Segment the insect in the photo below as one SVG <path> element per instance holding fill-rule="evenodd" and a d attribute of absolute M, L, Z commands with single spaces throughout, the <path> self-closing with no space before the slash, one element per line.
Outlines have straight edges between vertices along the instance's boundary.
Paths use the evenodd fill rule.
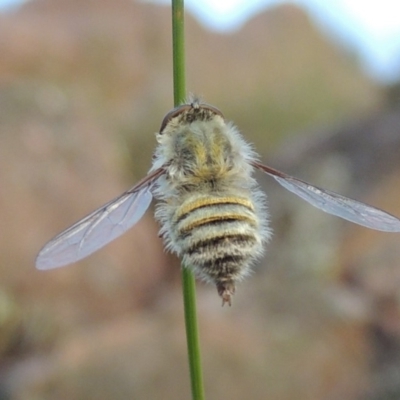
<path fill-rule="evenodd" d="M 243 138 L 233 123 L 227 121 L 218 109 L 194 98 L 170 111 L 163 120 L 157 138 L 158 144 L 149 174 L 132 188 L 96 210 L 52 239 L 41 249 L 36 260 L 36 268 L 43 270 L 59 267 L 78 261 L 99 249 L 119 236 L 137 223 L 150 205 L 153 195 L 158 201 L 154 215 L 161 227 L 160 233 L 168 250 L 177 254 L 186 266 L 192 269 L 197 277 L 215 284 L 223 305 L 230 304 L 237 282 L 248 274 L 253 263 L 262 255 L 264 246 L 271 236 L 266 205 L 266 197 L 253 177 L 255 168 L 271 176 L 282 186 L 321 210 L 366 227 L 387 232 L 400 232 L 400 220 L 386 212 L 313 185 L 260 163 L 257 155 Z"/>

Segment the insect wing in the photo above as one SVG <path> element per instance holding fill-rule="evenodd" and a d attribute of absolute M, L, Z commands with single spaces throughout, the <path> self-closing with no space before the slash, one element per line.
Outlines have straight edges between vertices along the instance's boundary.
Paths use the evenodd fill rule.
<path fill-rule="evenodd" d="M 316 207 L 328 213 L 335 215 L 352 222 L 369 228 L 389 232 L 400 232 L 400 220 L 396 217 L 389 214 L 381 210 L 363 203 L 343 196 L 328 190 L 317 187 L 267 166 L 254 162 L 253 165 L 257 168 L 270 175 L 281 185 L 304 200 Z"/>
<path fill-rule="evenodd" d="M 36 260 L 36 266 L 38 269 L 45 270 L 64 266 L 77 261 L 89 255 L 107 244 L 121 235 L 138 222 L 144 214 L 151 202 L 152 198 L 151 189 L 156 179 L 164 172 L 160 169 L 147 177 L 134 187 L 95 211 L 58 235 L 46 244 L 39 253 Z"/>

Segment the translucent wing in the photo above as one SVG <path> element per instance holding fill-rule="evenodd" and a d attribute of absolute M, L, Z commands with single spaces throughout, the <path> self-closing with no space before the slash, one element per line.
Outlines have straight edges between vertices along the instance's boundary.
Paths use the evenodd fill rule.
<path fill-rule="evenodd" d="M 355 223 L 372 229 L 390 232 L 400 232 L 400 220 L 397 218 L 381 210 L 330 191 L 315 186 L 257 162 L 252 162 L 253 166 L 272 176 L 281 185 L 290 191 L 316 207 L 324 211 Z"/>
<path fill-rule="evenodd" d="M 145 178 L 132 188 L 113 200 L 98 209 L 58 235 L 51 240 L 42 248 L 37 257 L 36 262 L 36 268 L 43 270 L 50 269 L 63 266 L 77 261 L 89 255 L 107 244 L 125 232 L 140 220 L 151 203 L 152 195 L 150 191 L 155 181 L 165 171 L 160 168 Z"/>

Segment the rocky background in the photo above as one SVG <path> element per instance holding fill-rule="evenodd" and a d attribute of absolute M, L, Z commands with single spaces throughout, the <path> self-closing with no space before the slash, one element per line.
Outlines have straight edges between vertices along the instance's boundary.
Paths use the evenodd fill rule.
<path fill-rule="evenodd" d="M 156 132 L 165 113 L 172 107 L 171 21 L 169 8 L 125 0 L 33 0 L 14 12 L 0 16 L 0 400 L 65 399 L 188 399 L 190 395 L 178 260 L 164 252 L 151 209 L 134 229 L 93 256 L 68 268 L 45 272 L 34 270 L 35 255 L 46 241 L 73 222 L 133 185 L 150 167 Z M 400 398 L 400 236 L 364 229 L 320 212 L 291 195 L 267 177 L 259 175 L 259 182 L 268 194 L 275 234 L 264 259 L 249 278 L 238 287 L 232 308 L 222 307 L 214 287 L 198 283 L 198 303 L 206 392 L 208 399 L 331 400 L 387 400 Z M 227 35 L 208 32 L 187 15 L 187 87 L 221 110 L 241 128 L 266 163 L 321 186 L 381 207 L 400 217 L 400 113 L 398 88 L 381 87 L 363 75 L 355 57 L 322 36 L 303 11 L 293 6 L 281 6 L 257 16 L 237 32 Z"/>

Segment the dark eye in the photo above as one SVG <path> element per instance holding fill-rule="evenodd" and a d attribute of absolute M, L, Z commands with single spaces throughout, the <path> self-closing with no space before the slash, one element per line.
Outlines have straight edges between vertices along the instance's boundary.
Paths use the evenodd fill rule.
<path fill-rule="evenodd" d="M 167 113 L 163 120 L 160 128 L 159 133 L 162 134 L 168 123 L 174 118 L 181 114 L 186 113 L 186 118 L 187 122 L 191 122 L 196 119 L 196 115 L 208 115 L 213 114 L 218 115 L 224 118 L 224 117 L 220 110 L 210 105 L 194 102 L 190 104 L 184 104 L 177 107 L 173 109 Z"/>
<path fill-rule="evenodd" d="M 172 119 L 176 117 L 180 114 L 191 108 L 191 105 L 187 104 L 184 104 L 173 109 L 167 113 L 163 120 L 160 128 L 159 133 L 162 134 L 166 126 Z"/>

